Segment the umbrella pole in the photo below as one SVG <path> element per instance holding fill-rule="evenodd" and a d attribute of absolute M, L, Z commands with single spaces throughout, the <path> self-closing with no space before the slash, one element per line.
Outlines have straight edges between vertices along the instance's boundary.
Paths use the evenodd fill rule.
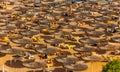
<path fill-rule="evenodd" d="M 66 67 L 65 72 L 67 72 L 67 68 Z"/>
<path fill-rule="evenodd" d="M 2 72 L 5 72 L 5 68 L 3 63 L 3 65 Z"/>
<path fill-rule="evenodd" d="M 10 60 L 10 65 L 12 65 L 12 57 Z"/>
<path fill-rule="evenodd" d="M 43 68 L 43 72 L 45 72 L 45 68 Z"/>
<path fill-rule="evenodd" d="M 33 72 L 37 71 L 35 70 L 34 68 Z"/>
<path fill-rule="evenodd" d="M 93 72 L 93 62 L 91 62 L 91 72 Z"/>

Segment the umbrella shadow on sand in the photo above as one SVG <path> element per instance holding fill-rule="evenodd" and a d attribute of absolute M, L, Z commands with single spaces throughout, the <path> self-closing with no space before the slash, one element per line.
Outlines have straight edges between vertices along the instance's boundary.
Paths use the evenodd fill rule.
<path fill-rule="evenodd" d="M 0 57 L 4 57 L 6 54 L 5 53 L 1 53 L 0 51 Z"/>
<path fill-rule="evenodd" d="M 22 65 L 22 61 L 17 61 L 9 60 L 5 62 L 5 66 L 6 65 L 10 67 L 17 68 L 23 68 L 25 66 Z"/>

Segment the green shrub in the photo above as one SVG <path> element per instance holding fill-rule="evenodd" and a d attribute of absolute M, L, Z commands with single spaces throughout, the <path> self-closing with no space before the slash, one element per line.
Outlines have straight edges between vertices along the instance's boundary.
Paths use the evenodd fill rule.
<path fill-rule="evenodd" d="M 115 60 L 108 62 L 103 68 L 102 72 L 120 72 L 120 60 Z"/>

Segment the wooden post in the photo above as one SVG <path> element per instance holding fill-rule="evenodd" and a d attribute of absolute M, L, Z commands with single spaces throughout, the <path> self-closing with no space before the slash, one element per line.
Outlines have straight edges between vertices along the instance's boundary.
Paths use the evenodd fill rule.
<path fill-rule="evenodd" d="M 2 72 L 5 72 L 4 63 L 3 65 Z"/>

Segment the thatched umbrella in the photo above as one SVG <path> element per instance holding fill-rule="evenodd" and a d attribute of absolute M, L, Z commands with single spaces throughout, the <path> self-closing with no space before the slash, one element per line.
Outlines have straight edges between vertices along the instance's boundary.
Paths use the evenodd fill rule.
<path fill-rule="evenodd" d="M 77 48 L 76 46 L 74 49 L 75 51 L 82 52 L 91 52 L 96 50 L 96 48 L 91 46 L 82 46 Z"/>
<path fill-rule="evenodd" d="M 82 33 L 72 32 L 72 36 L 84 37 L 84 33 Z M 79 28 L 78 31 L 81 31 Z"/>
<path fill-rule="evenodd" d="M 87 34 L 94 37 L 99 37 L 105 33 L 102 31 L 87 31 Z"/>
<path fill-rule="evenodd" d="M 61 37 L 69 39 L 71 39 L 70 36 L 71 35 L 70 31 L 62 31 L 62 33 Z"/>
<path fill-rule="evenodd" d="M 36 30 L 40 30 L 41 27 L 37 25 L 38 26 L 34 26 L 30 27 L 31 29 Z"/>
<path fill-rule="evenodd" d="M 81 38 L 80 41 L 81 43 L 93 45 L 98 43 L 100 41 L 98 40 L 86 38 Z"/>
<path fill-rule="evenodd" d="M 50 47 L 47 47 L 47 49 L 45 53 L 48 54 L 53 54 L 57 52 L 57 48 L 52 46 L 48 46 Z"/>
<path fill-rule="evenodd" d="M 69 24 L 60 22 L 59 25 L 60 23 L 60 28 L 69 28 Z"/>
<path fill-rule="evenodd" d="M 7 34 L 5 33 L 0 33 L 0 38 L 3 38 L 7 36 Z"/>
<path fill-rule="evenodd" d="M 64 7 L 55 7 L 53 11 L 55 13 L 60 13 L 58 14 L 65 12 L 66 10 L 66 8 Z"/>
<path fill-rule="evenodd" d="M 116 28 L 116 32 L 120 33 L 120 28 Z"/>
<path fill-rule="evenodd" d="M 96 22 L 95 23 L 91 23 L 90 26 L 92 26 L 96 28 L 107 28 L 107 24 L 106 23 L 102 23 Z"/>
<path fill-rule="evenodd" d="M 0 25 L 1 27 L 6 25 L 6 23 L 0 23 Z M 0 17 L 1 17 L 1 16 L 0 15 Z M 3 19 L 3 18 L 2 17 L 2 19 Z"/>
<path fill-rule="evenodd" d="M 25 23 L 25 21 L 20 20 L 16 20 L 11 22 L 11 23 L 15 24 L 17 28 L 21 28 L 21 25 Z"/>
<path fill-rule="evenodd" d="M 8 30 L 12 30 L 16 29 L 16 26 L 12 25 L 7 25 L 5 29 Z"/>
<path fill-rule="evenodd" d="M 6 50 L 11 48 L 11 47 L 8 42 L 7 44 L 3 45 L 5 44 L 1 45 L 0 46 L 0 51 L 6 51 Z"/>
<path fill-rule="evenodd" d="M 67 65 L 72 64 L 74 64 L 77 60 L 78 62 L 78 58 L 72 55 L 68 55 L 66 58 L 66 56 L 58 57 L 56 59 L 57 62 L 63 63 L 63 65 L 65 64 L 69 64 Z"/>
<path fill-rule="evenodd" d="M 100 55 L 90 55 L 92 56 L 88 56 L 84 57 L 85 56 L 81 57 L 81 58 L 86 61 L 96 62 L 99 61 L 104 61 L 104 58 Z"/>
<path fill-rule="evenodd" d="M 112 33 L 110 34 L 115 33 L 116 33 L 116 29 L 117 25 L 115 24 L 110 24 L 112 25 L 107 25 L 109 26 L 105 29 L 106 31 L 106 33 Z"/>
<path fill-rule="evenodd" d="M 111 18 L 103 17 L 105 16 L 101 17 L 96 17 L 95 20 L 100 21 L 106 21 L 110 19 Z"/>
<path fill-rule="evenodd" d="M 69 64 L 76 63 L 74 62 L 78 61 L 78 58 L 72 55 L 67 55 L 66 59 L 66 63 Z"/>
<path fill-rule="evenodd" d="M 86 70 L 88 67 L 84 62 L 80 61 L 76 62 L 75 64 L 71 65 L 66 65 L 65 67 L 69 69 L 69 70 L 78 71 Z"/>
<path fill-rule="evenodd" d="M 45 48 L 48 47 L 44 44 L 34 44 L 34 48 Z"/>
<path fill-rule="evenodd" d="M 92 63 L 95 62 L 99 62 L 104 61 L 104 58 L 100 55 L 92 55 L 90 56 L 85 56 L 81 57 L 83 60 L 93 62 L 91 63 L 92 69 L 92 71 L 90 72 L 93 72 L 93 68 Z"/>
<path fill-rule="evenodd" d="M 120 43 L 120 36 L 115 36 L 117 37 L 113 37 L 112 36 L 111 41 L 116 43 Z"/>
<path fill-rule="evenodd" d="M 45 40 L 54 39 L 54 37 L 45 35 L 43 36 L 39 36 Z"/>
<path fill-rule="evenodd" d="M 110 44 L 108 44 L 104 46 L 99 46 L 99 49 L 107 51 L 112 51 L 118 49 L 120 47 L 115 47 L 117 46 Z"/>
<path fill-rule="evenodd" d="M 63 42 L 64 41 L 63 38 L 54 38 L 56 39 L 45 40 L 45 42 L 50 43 L 50 44 L 55 46 L 58 45 L 58 44 Z"/>
<path fill-rule="evenodd" d="M 39 34 L 39 31 L 35 30 L 29 30 L 31 31 L 20 32 L 22 36 L 23 35 L 29 37 L 33 37 L 31 36 L 35 35 Z"/>
<path fill-rule="evenodd" d="M 8 37 L 10 41 L 16 39 L 22 39 L 24 37 L 21 35 L 17 34 L 14 36 L 8 35 Z"/>
<path fill-rule="evenodd" d="M 28 44 L 32 42 L 30 38 L 23 38 L 21 39 L 11 39 L 11 40 L 13 43 L 18 44 L 24 45 Z"/>
<path fill-rule="evenodd" d="M 0 51 L 0 52 L 10 54 L 20 54 L 18 53 L 22 52 L 22 50 L 18 48 L 11 48 L 7 47 L 9 48 L 2 48 Z"/>
<path fill-rule="evenodd" d="M 41 53 L 49 55 L 54 54 L 57 52 L 57 48 L 52 46 L 48 46 L 50 47 L 40 49 L 36 49 L 36 52 L 37 50 L 40 54 Z"/>
<path fill-rule="evenodd" d="M 66 55 L 62 55 L 57 57 L 54 59 L 58 62 L 63 63 L 65 62 Z"/>
<path fill-rule="evenodd" d="M 11 14 L 13 12 L 11 10 L 3 9 L 0 11 L 1 14 L 6 15 Z"/>
<path fill-rule="evenodd" d="M 89 67 L 84 63 L 85 62 L 79 61 L 75 63 L 74 66 L 74 70 L 76 71 L 77 70 L 78 71 L 87 69 Z"/>
<path fill-rule="evenodd" d="M 33 61 L 27 60 L 23 62 L 23 66 L 30 68 L 35 68 L 33 69 L 38 68 L 45 68 L 46 64 L 46 62 L 41 60 L 39 61 Z"/>

